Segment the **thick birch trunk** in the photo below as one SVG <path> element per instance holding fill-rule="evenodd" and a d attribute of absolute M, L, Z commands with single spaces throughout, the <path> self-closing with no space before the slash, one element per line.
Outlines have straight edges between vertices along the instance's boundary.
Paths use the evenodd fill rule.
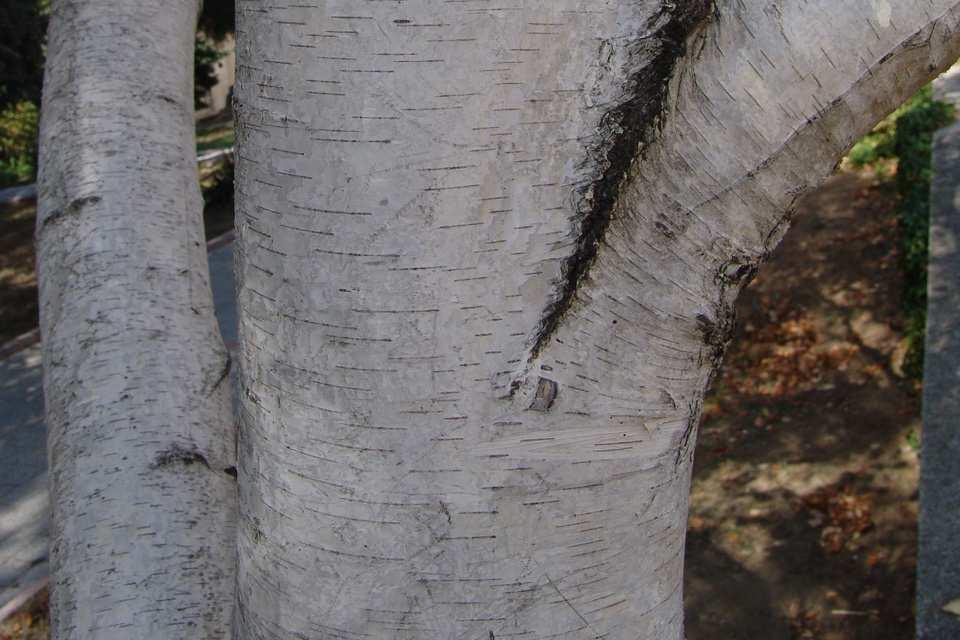
<path fill-rule="evenodd" d="M 307 5 L 239 4 L 239 258 L 243 383 L 240 447 L 239 638 L 681 638 L 682 569 L 691 455 L 703 395 L 730 335 L 733 298 L 786 231 L 792 205 L 801 192 L 820 181 L 855 138 L 958 56 L 960 10 L 954 0 L 723 2 L 535 0 L 494 5 L 481 2 L 329 2 Z"/>
<path fill-rule="evenodd" d="M 192 60 L 197 1 L 54 0 L 50 29 L 41 139 L 40 209 L 37 228 L 46 401 L 53 510 L 52 549 L 52 621 L 54 638 L 227 638 L 233 598 L 235 503 L 234 439 L 226 374 L 230 364 L 213 316 L 194 156 Z"/>

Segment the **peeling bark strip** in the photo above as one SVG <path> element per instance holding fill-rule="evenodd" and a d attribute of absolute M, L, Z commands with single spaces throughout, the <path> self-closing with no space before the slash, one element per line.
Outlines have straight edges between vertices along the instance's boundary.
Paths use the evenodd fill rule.
<path fill-rule="evenodd" d="M 531 352 L 531 359 L 536 358 L 556 330 L 575 301 L 581 281 L 588 276 L 610 223 L 623 186 L 634 163 L 642 157 L 644 148 L 656 134 L 660 119 L 667 107 L 669 86 L 678 63 L 686 54 L 690 36 L 695 33 L 715 10 L 714 0 L 686 0 L 675 4 L 665 2 L 659 14 L 650 19 L 647 31 L 632 45 L 639 69 L 625 81 L 627 88 L 624 101 L 606 113 L 600 122 L 599 131 L 603 140 L 593 154 L 597 166 L 604 169 L 602 174 L 582 192 L 578 210 L 581 217 L 575 250 L 562 267 L 562 285 L 555 298 L 547 308 L 536 334 Z"/>

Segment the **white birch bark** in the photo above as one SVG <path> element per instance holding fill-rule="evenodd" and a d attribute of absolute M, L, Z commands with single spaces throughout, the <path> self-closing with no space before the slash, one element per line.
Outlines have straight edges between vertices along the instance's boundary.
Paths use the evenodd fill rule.
<path fill-rule="evenodd" d="M 54 638 L 228 638 L 235 567 L 235 451 L 227 373 L 230 364 L 213 315 L 194 155 L 192 53 L 198 3 L 194 0 L 139 2 L 128 0 L 53 0 L 42 116 L 40 198 L 37 232 L 52 507 L 52 630 Z"/>
<path fill-rule="evenodd" d="M 682 564 L 691 460 L 701 401 L 731 329 L 733 298 L 786 231 L 793 201 L 823 178 L 855 139 L 960 54 L 957 0 L 796 0 L 716 3 L 607 0 L 528 0 L 510 3 L 329 1 L 307 4 L 239 3 L 238 208 L 243 401 L 241 417 L 238 638 L 642 638 L 682 638 Z M 673 78 L 665 95 L 657 88 L 664 77 Z"/>

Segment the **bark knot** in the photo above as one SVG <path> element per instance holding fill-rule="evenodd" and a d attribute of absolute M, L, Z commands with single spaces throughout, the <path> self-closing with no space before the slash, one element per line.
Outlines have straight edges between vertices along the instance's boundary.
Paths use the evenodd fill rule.
<path fill-rule="evenodd" d="M 67 206 L 60 209 L 56 209 L 50 212 L 42 221 L 40 225 L 41 230 L 49 226 L 60 222 L 71 217 L 79 215 L 84 208 L 100 203 L 103 199 L 98 196 L 87 196 L 72 200 Z"/>

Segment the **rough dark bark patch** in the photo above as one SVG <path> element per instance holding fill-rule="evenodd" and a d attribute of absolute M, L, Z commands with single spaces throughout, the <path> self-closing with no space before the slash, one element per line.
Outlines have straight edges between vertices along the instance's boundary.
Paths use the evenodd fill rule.
<path fill-rule="evenodd" d="M 766 259 L 766 255 L 757 258 L 751 258 L 740 256 L 735 256 L 721 266 L 714 277 L 720 290 L 713 318 L 700 314 L 695 318 L 704 348 L 701 357 L 707 356 L 712 363 L 710 380 L 708 384 L 712 385 L 713 377 L 717 373 L 726 351 L 733 337 L 736 325 L 736 312 L 733 303 L 740 291 L 751 283 L 758 273 L 761 263 Z"/>
<path fill-rule="evenodd" d="M 181 464 L 187 466 L 198 464 L 210 468 L 210 466 L 205 456 L 196 451 L 192 451 L 176 445 L 175 445 L 157 455 L 154 465 L 157 468 L 161 468 Z"/>
<path fill-rule="evenodd" d="M 678 3 L 665 3 L 661 13 L 651 21 L 657 23 L 668 13 L 669 19 L 655 32 L 637 41 L 635 55 L 651 60 L 627 80 L 627 99 L 604 115 L 599 130 L 607 135 L 594 154 L 605 169 L 589 187 L 582 192 L 580 230 L 575 250 L 563 266 L 563 283 L 557 296 L 546 310 L 537 332 L 531 354 L 534 359 L 552 336 L 573 304 L 579 287 L 595 261 L 601 244 L 608 229 L 625 180 L 631 167 L 654 136 L 661 116 L 667 108 L 669 84 L 678 63 L 686 54 L 689 38 L 714 10 L 714 0 L 691 0 Z"/>
<path fill-rule="evenodd" d="M 675 469 L 679 469 L 684 459 L 691 460 L 693 455 L 693 448 L 692 446 L 695 442 L 694 434 L 699 424 L 702 411 L 702 401 L 698 400 L 696 402 L 689 405 L 689 418 L 680 441 L 675 462 Z"/>
<path fill-rule="evenodd" d="M 721 363 L 727 347 L 732 338 L 735 326 L 735 312 L 733 306 L 728 303 L 722 303 L 717 306 L 716 318 L 710 318 L 703 314 L 699 314 L 696 319 L 698 329 L 701 334 L 702 341 L 715 371 Z"/>
<path fill-rule="evenodd" d="M 59 222 L 69 217 L 78 215 L 85 207 L 95 205 L 101 202 L 101 198 L 97 196 L 89 196 L 76 199 L 71 202 L 64 208 L 54 210 L 41 221 L 39 230 L 45 229 L 48 226 Z"/>

